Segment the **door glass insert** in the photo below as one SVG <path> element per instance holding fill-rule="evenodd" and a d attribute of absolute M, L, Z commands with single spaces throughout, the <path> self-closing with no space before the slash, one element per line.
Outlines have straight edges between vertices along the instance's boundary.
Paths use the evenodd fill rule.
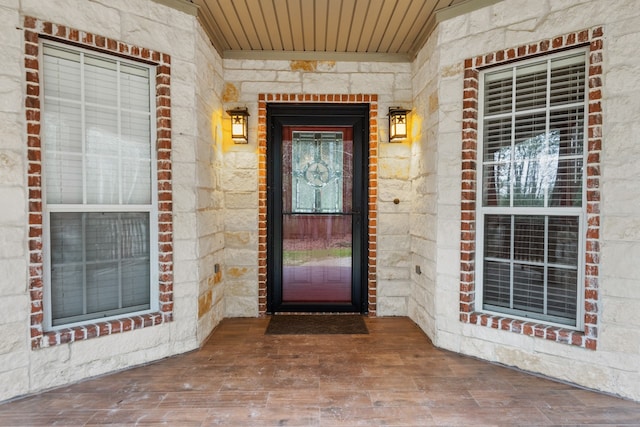
<path fill-rule="evenodd" d="M 283 302 L 351 302 L 352 292 L 352 197 L 353 169 L 352 164 L 353 142 L 347 133 L 340 131 L 294 131 L 282 140 L 283 167 L 282 212 L 283 245 L 282 262 L 282 292 Z"/>
<path fill-rule="evenodd" d="M 291 172 L 292 178 L 292 201 L 293 211 L 297 213 L 304 212 L 342 212 L 343 198 L 343 137 L 342 132 L 337 133 L 331 132 L 293 132 Z"/>

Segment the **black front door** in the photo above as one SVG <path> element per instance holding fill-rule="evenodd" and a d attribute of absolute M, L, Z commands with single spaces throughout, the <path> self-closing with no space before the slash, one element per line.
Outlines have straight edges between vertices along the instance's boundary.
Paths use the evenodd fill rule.
<path fill-rule="evenodd" d="M 270 313 L 289 311 L 328 312 L 364 312 L 366 308 L 366 257 L 367 197 L 366 180 L 368 141 L 368 105 L 318 105 L 268 104 L 267 180 L 268 184 L 267 219 L 267 290 L 268 309 Z"/>

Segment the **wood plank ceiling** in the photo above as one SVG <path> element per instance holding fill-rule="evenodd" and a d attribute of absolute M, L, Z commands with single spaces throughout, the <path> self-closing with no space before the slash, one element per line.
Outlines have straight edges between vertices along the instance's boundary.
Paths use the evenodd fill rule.
<path fill-rule="evenodd" d="M 365 54 L 383 54 L 409 60 L 420 49 L 435 26 L 437 12 L 471 3 L 488 3 L 476 0 L 190 0 L 199 7 L 198 16 L 216 49 L 225 57 L 250 53 L 286 53 Z"/>

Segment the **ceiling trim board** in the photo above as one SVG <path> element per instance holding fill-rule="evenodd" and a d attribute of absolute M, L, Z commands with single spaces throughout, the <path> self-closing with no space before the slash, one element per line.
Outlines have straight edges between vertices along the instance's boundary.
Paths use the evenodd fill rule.
<path fill-rule="evenodd" d="M 408 63 L 412 61 L 409 55 L 401 53 L 372 53 L 350 52 L 326 52 L 304 51 L 257 51 L 235 50 L 227 50 L 222 53 L 223 59 L 254 60 L 307 60 L 353 62 L 379 62 L 402 63 Z"/>

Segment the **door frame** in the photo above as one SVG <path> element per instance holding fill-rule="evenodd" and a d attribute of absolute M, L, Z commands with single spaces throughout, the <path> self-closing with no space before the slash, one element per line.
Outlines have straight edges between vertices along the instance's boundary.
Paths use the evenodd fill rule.
<path fill-rule="evenodd" d="M 370 248 L 368 227 L 369 223 L 369 140 L 370 104 L 267 103 L 266 108 L 266 208 L 266 312 L 350 312 L 367 313 L 369 309 L 368 289 Z M 356 166 L 360 169 L 354 172 L 360 175 L 359 188 L 354 185 L 353 191 L 354 205 L 353 209 L 359 211 L 360 225 L 353 232 L 354 253 L 353 257 L 355 273 L 352 277 L 352 304 L 302 303 L 282 303 L 281 272 L 282 260 L 280 247 L 282 230 L 280 200 L 275 200 L 277 193 L 274 183 L 282 184 L 279 175 L 282 169 L 281 156 L 277 156 L 279 149 L 272 146 L 281 143 L 283 126 L 296 126 L 298 125 L 329 126 L 353 126 L 354 155 Z"/>

